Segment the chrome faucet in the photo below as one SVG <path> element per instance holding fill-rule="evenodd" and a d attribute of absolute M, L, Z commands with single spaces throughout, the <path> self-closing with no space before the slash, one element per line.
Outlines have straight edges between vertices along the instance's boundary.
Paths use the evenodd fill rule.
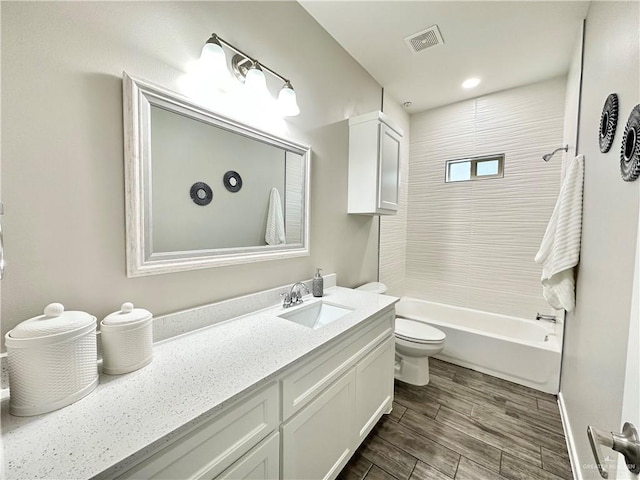
<path fill-rule="evenodd" d="M 291 288 L 289 292 L 285 292 L 280 294 L 283 298 L 283 308 L 287 308 L 291 306 L 299 304 L 303 302 L 301 290 L 304 290 L 307 294 L 310 293 L 309 289 L 304 283 L 300 282 L 296 282 Z"/>
<path fill-rule="evenodd" d="M 556 316 L 550 315 L 545 315 L 538 313 L 537 312 L 536 319 L 537 320 L 547 321 L 555 324 L 556 322 L 557 324 L 557 320 Z"/>

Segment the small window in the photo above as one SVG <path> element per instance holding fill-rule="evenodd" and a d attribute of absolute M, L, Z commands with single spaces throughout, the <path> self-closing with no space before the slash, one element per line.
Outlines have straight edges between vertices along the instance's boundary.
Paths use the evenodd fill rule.
<path fill-rule="evenodd" d="M 455 182 L 484 179 L 487 178 L 498 178 L 503 177 L 504 154 L 492 155 L 446 161 L 446 171 L 445 182 Z"/>

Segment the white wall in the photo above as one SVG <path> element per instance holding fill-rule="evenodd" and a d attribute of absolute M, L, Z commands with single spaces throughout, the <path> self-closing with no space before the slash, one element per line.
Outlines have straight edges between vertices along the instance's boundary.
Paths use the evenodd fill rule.
<path fill-rule="evenodd" d="M 536 312 L 553 313 L 543 297 L 540 282 L 541 268 L 533 261 L 559 193 L 561 157 L 557 156 L 546 164 L 541 157 L 562 144 L 565 78 L 558 78 L 457 103 L 411 116 L 411 146 L 408 203 L 405 293 L 418 298 L 492 312 L 534 319 Z M 495 153 L 505 153 L 504 178 L 445 184 L 445 161 Z"/>
<path fill-rule="evenodd" d="M 2 333 L 21 321 L 39 313 L 48 302 L 60 301 L 69 309 L 89 311 L 100 318 L 128 299 L 158 315 L 312 277 L 315 265 L 337 274 L 341 285 L 351 286 L 377 278 L 378 223 L 370 217 L 347 215 L 348 117 L 379 109 L 381 87 L 296 2 L 175 2 L 2 2 L 2 191 L 7 213 L 3 219 L 9 269 L 2 283 Z M 122 70 L 177 91 L 188 61 L 195 60 L 212 31 L 289 77 L 297 91 L 301 114 L 287 122 L 290 138 L 313 147 L 311 175 L 311 257 L 127 279 L 125 272 L 125 214 L 123 167 Z"/>
<path fill-rule="evenodd" d="M 633 107 L 640 102 L 640 54 L 638 42 L 639 6 L 637 2 L 593 2 L 586 18 L 578 152 L 585 154 L 585 175 L 581 256 L 577 278 L 575 311 L 566 318 L 561 385 L 560 389 L 573 439 L 579 478 L 599 479 L 586 434 L 587 425 L 591 424 L 608 431 L 621 431 L 621 409 L 632 294 L 634 259 L 637 235 L 640 181 L 630 183 L 621 181 L 619 166 L 621 142 L 625 124 Z M 599 152 L 598 137 L 601 111 L 607 96 L 615 91 L 619 98 L 619 119 L 611 150 L 605 154 Z"/>

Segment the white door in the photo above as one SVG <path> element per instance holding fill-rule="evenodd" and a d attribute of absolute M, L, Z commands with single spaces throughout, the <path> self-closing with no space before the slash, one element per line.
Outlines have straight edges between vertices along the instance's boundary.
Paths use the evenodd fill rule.
<path fill-rule="evenodd" d="M 635 425 L 636 429 L 640 429 L 640 217 L 639 222 L 635 263 L 635 270 L 630 318 L 629 335 L 625 381 L 622 411 L 622 421 L 631 423 Z M 624 457 L 619 454 L 617 475 L 609 478 L 622 479 L 620 480 L 632 479 L 637 480 L 639 476 L 630 472 L 626 467 L 624 463 Z"/>
<path fill-rule="evenodd" d="M 640 218 L 639 218 L 634 273 L 629 329 L 624 391 L 622 401 L 622 423 L 631 423 L 640 436 Z M 625 457 L 611 449 L 612 436 L 609 432 L 600 430 L 594 424 L 595 430 L 590 425 L 588 433 L 596 461 L 602 463 L 604 470 L 600 469 L 601 477 L 619 480 L 638 480 L 639 475 L 631 472 L 627 467 Z M 640 457 L 636 461 L 636 468 L 640 467 Z M 619 431 L 611 433 L 622 433 L 622 424 Z M 636 450 L 640 449 L 640 445 L 636 445 Z M 636 443 L 640 443 L 639 437 Z"/>

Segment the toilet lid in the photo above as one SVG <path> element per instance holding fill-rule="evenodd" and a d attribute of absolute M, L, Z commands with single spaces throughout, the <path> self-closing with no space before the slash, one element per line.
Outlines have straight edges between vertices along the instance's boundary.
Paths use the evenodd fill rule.
<path fill-rule="evenodd" d="M 438 343 L 444 341 L 446 337 L 445 333 L 433 327 L 422 322 L 403 318 L 396 318 L 395 329 L 395 335 L 400 338 L 417 343 Z"/>

